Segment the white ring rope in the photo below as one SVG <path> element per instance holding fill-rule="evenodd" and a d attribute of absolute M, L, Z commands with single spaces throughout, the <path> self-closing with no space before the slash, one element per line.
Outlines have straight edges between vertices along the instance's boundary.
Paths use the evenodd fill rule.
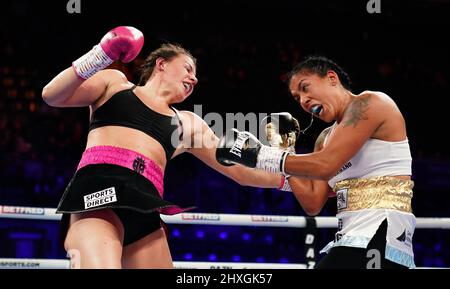
<path fill-rule="evenodd" d="M 177 215 L 172 216 L 160 215 L 164 222 L 171 224 L 192 224 L 215 225 L 250 226 L 281 227 L 287 227 L 302 228 L 306 227 L 306 217 L 294 216 L 264 215 L 228 214 L 198 213 L 182 213 Z M 254 263 L 220 262 L 189 262 L 175 261 L 173 266 L 177 269 L 307 269 L 307 264 Z M 55 213 L 56 209 L 52 208 L 13 206 L 0 206 L 0 218 L 26 219 L 37 220 L 61 220 L 61 215 Z M 22 268 L 27 269 L 70 269 L 70 261 L 63 259 L 26 259 L 0 258 L 0 269 L 18 269 Z M 423 218 L 417 218 L 417 228 L 426 229 L 450 229 L 450 218 Z M 337 217 L 314 217 L 318 228 L 337 228 L 338 222 Z"/>
<path fill-rule="evenodd" d="M 302 228 L 306 227 L 306 217 L 296 216 L 266 215 L 230 214 L 199 213 L 183 213 L 171 216 L 161 215 L 163 221 L 170 224 L 192 224 L 215 225 L 250 226 L 281 227 L 289 227 Z M 61 215 L 55 213 L 56 209 L 52 208 L 31 207 L 11 206 L 0 206 L 0 218 L 28 219 L 39 220 L 61 220 Z M 450 229 L 450 218 L 419 218 L 417 220 L 416 228 L 425 229 Z M 317 224 L 317 228 L 337 228 L 338 222 L 337 217 L 314 217 Z"/>
<path fill-rule="evenodd" d="M 265 263 L 246 263 L 224 262 L 186 262 L 174 261 L 174 269 L 305 269 L 308 267 L 304 264 L 293 264 Z M 0 269 L 70 269 L 70 261 L 63 259 L 24 259 L 4 258 L 0 258 Z"/>

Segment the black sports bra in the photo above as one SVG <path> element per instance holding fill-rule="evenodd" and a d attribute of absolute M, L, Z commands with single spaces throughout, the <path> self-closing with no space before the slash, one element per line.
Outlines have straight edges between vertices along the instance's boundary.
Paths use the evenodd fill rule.
<path fill-rule="evenodd" d="M 93 112 L 90 122 L 89 131 L 99 127 L 108 126 L 122 126 L 136 129 L 145 133 L 153 138 L 161 144 L 165 151 L 167 161 L 170 160 L 182 137 L 182 129 L 178 132 L 178 128 L 182 128 L 182 124 L 177 110 L 172 107 L 176 115 L 173 117 L 167 116 L 154 111 L 143 103 L 136 95 L 133 91 L 136 86 L 131 87 L 133 88 L 120 91 L 115 94 L 105 103 Z"/>

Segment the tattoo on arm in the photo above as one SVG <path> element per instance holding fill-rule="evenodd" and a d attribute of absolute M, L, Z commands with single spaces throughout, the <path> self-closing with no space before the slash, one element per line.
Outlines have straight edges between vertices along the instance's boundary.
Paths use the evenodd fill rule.
<path fill-rule="evenodd" d="M 368 118 L 366 114 L 367 111 L 369 107 L 369 103 L 370 101 L 371 95 L 366 95 L 368 96 L 359 97 L 352 102 L 347 110 L 344 115 L 344 127 L 352 125 L 353 125 L 354 128 L 360 120 L 367 120 Z"/>

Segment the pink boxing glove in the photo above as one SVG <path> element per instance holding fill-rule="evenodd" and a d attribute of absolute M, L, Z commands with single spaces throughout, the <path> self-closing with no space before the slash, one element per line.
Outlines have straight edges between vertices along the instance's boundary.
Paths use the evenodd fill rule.
<path fill-rule="evenodd" d="M 135 59 L 143 47 L 144 39 L 142 32 L 133 27 L 127 26 L 121 26 L 115 28 L 110 31 L 101 39 L 100 44 L 94 46 L 92 50 L 73 62 L 72 66 L 78 76 L 83 79 L 87 79 L 108 66 L 113 62 L 117 60 L 127 63 Z"/>
<path fill-rule="evenodd" d="M 127 63 L 133 60 L 139 53 L 142 47 L 144 42 L 144 38 L 142 32 L 137 29 L 133 27 L 127 26 L 121 26 L 113 29 L 104 36 L 100 42 L 100 46 L 108 57 L 115 61 L 119 60 L 122 62 Z"/>

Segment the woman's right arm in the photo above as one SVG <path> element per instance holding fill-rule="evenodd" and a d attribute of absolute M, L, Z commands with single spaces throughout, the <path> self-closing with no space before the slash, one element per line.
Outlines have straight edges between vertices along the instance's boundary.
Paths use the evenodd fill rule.
<path fill-rule="evenodd" d="M 92 104 L 101 97 L 110 84 L 126 77 L 118 71 L 112 70 L 101 71 L 115 61 L 119 60 L 125 63 L 132 61 L 139 53 L 143 45 L 143 34 L 134 27 L 124 26 L 114 28 L 110 31 L 101 39 L 100 43 L 96 45 L 88 52 L 73 62 L 71 67 L 66 69 L 59 74 L 46 85 L 42 92 L 42 96 L 45 102 L 51 106 L 68 107 L 74 107 L 87 106 Z"/>
<path fill-rule="evenodd" d="M 45 86 L 42 92 L 43 99 L 49 106 L 64 107 L 79 107 L 88 106 L 97 101 L 111 84 L 120 81 L 126 81 L 125 75 L 119 71 L 115 70 L 102 70 L 86 80 L 79 78 L 71 66 L 60 73 Z"/>
<path fill-rule="evenodd" d="M 292 189 L 294 195 L 306 213 L 311 216 L 319 214 L 323 206 L 327 201 L 329 196 L 332 191 L 328 184 L 328 182 L 323 180 L 317 180 L 302 178 L 294 176 L 289 177 L 289 183 Z M 323 148 L 324 142 L 326 135 L 330 132 L 331 127 L 329 127 L 322 131 L 322 132 L 317 139 L 315 144 L 314 151 L 319 151 Z"/>

